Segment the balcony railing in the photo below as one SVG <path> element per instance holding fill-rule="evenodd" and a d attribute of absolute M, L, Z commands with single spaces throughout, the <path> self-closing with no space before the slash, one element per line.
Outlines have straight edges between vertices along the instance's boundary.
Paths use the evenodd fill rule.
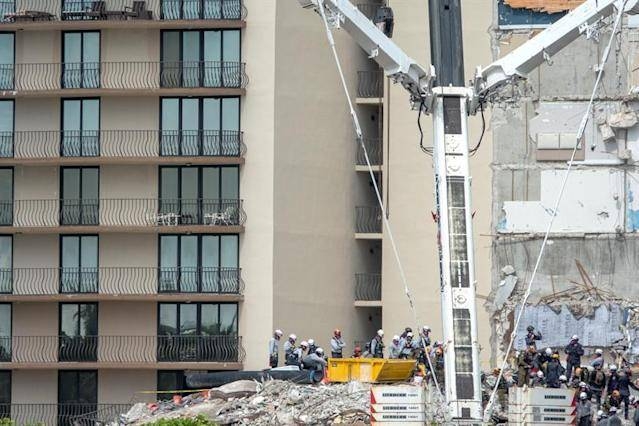
<path fill-rule="evenodd" d="M 377 206 L 360 206 L 356 208 L 356 233 L 382 233 L 382 210 Z"/>
<path fill-rule="evenodd" d="M 172 362 L 219 362 L 236 363 L 243 362 L 245 353 L 241 343 L 242 338 L 234 335 L 174 335 L 170 336 L 26 336 L 0 337 L 0 363 L 27 364 L 53 364 L 61 362 L 80 362 L 134 364 Z"/>
<path fill-rule="evenodd" d="M 371 166 L 377 166 L 382 165 L 383 151 L 383 146 L 381 138 L 367 138 L 363 140 L 369 159 Z M 357 163 L 358 166 L 367 166 L 364 150 L 358 142 Z"/>
<path fill-rule="evenodd" d="M 360 274 L 356 274 L 355 299 L 357 301 L 381 301 L 381 285 L 382 283 L 381 274 L 369 273 L 362 273 Z"/>
<path fill-rule="evenodd" d="M 60 268 L 28 268 L 0 269 L 0 294 L 24 296 L 49 296 L 59 294 L 99 294 L 123 296 L 128 295 L 144 295 L 182 293 L 237 295 L 243 294 L 244 286 L 240 268 L 222 267 L 190 268 L 116 267 L 83 268 L 64 267 Z"/>
<path fill-rule="evenodd" d="M 71 89 L 136 90 L 182 88 L 236 89 L 245 88 L 248 82 L 244 63 L 234 62 L 191 61 L 193 62 L 93 62 L 71 63 L 34 63 L 0 64 L 0 90 L 24 92 L 41 92 Z"/>
<path fill-rule="evenodd" d="M 358 71 L 358 80 L 357 97 L 362 98 L 382 98 L 384 91 L 384 75 L 382 71 Z"/>
<path fill-rule="evenodd" d="M 131 408 L 131 403 L 107 404 L 75 403 L 57 404 L 45 404 L 0 404 L 0 419 L 4 419 L 11 420 L 11 425 L 49 425 L 72 426 L 93 426 L 99 424 L 117 424 L 120 414 L 127 412 Z"/>
<path fill-rule="evenodd" d="M 232 199 L 50 199 L 46 200 L 19 200 L 0 202 L 0 225 L 31 228 L 69 226 L 141 227 L 165 226 L 172 227 L 200 225 L 220 226 L 225 227 L 243 225 L 246 219 L 241 200 Z"/>
<path fill-rule="evenodd" d="M 240 157 L 244 155 L 246 148 L 243 142 L 243 133 L 239 131 L 189 130 L 178 131 L 138 130 L 61 131 L 28 131 L 0 132 L 0 158 L 33 159 L 41 159 L 65 157 L 139 158 L 170 156 Z"/>
<path fill-rule="evenodd" d="M 88 20 L 92 21 L 109 20 L 125 21 L 174 20 L 244 20 L 247 14 L 243 0 L 148 0 L 144 1 L 126 0 L 106 0 L 102 1 L 84 0 L 0 0 L 0 23 L 21 23 L 66 20 Z"/>

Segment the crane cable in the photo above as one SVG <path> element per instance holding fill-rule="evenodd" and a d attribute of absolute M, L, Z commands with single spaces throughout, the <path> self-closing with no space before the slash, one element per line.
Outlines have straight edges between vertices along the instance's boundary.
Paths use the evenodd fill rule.
<path fill-rule="evenodd" d="M 556 217 L 558 208 L 563 196 L 568 178 L 572 170 L 573 164 L 580 140 L 584 134 L 592 108 L 597 91 L 602 78 L 604 65 L 606 64 L 620 23 L 624 13 L 625 6 L 628 0 L 624 0 L 622 4 L 619 8 L 609 42 L 603 54 L 593 89 L 587 107 L 580 124 L 570 161 L 568 163 L 563 179 L 542 244 L 530 279 L 522 300 L 520 309 L 515 322 L 509 344 L 505 353 L 501 368 L 484 413 L 484 422 L 487 422 L 490 418 L 499 384 L 503 377 L 503 373 L 508 363 L 508 357 L 511 351 L 517 335 L 516 333 L 532 289 L 532 284 L 535 278 L 542 259 L 553 224 Z"/>
<path fill-rule="evenodd" d="M 348 103 L 358 142 L 363 150 L 369 174 L 371 178 L 379 206 L 381 210 L 381 215 L 384 226 L 388 234 L 405 292 L 407 298 L 416 324 L 420 324 L 406 276 L 392 231 L 391 226 L 385 214 L 385 208 L 375 176 L 372 167 L 365 144 L 364 144 L 362 131 L 359 120 L 354 108 L 336 48 L 335 41 L 327 18 L 324 9 L 324 0 L 318 0 L 318 9 L 323 21 L 328 39 L 337 67 L 337 68 Z M 441 391 L 429 355 L 426 350 L 425 339 L 421 338 L 421 344 L 426 354 L 425 358 L 427 359 L 432 376 L 439 395 L 441 395 Z"/>

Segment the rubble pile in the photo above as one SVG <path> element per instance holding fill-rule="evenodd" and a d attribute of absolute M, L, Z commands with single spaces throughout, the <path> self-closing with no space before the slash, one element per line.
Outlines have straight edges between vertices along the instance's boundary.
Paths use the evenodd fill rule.
<path fill-rule="evenodd" d="M 241 380 L 211 390 L 207 393 L 200 393 L 153 404 L 139 403 L 135 405 L 125 414 L 121 416 L 120 425 L 141 425 L 154 422 L 161 419 L 182 418 L 194 418 L 201 415 L 223 425 L 323 424 L 369 424 L 370 385 L 354 382 L 346 384 L 312 385 L 298 385 L 287 381 L 271 380 L 260 383 L 253 381 Z"/>

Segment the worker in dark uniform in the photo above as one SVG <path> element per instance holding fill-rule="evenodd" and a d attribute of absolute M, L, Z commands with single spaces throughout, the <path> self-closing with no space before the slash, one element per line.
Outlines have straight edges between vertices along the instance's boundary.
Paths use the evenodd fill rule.
<path fill-rule="evenodd" d="M 370 341 L 370 351 L 373 358 L 384 358 L 384 345 L 383 341 L 384 331 L 381 329 L 379 329 L 376 334 L 374 338 Z"/>
<path fill-rule="evenodd" d="M 527 328 L 527 334 L 525 337 L 525 342 L 527 347 L 534 346 L 535 346 L 536 349 L 536 341 L 541 340 L 542 336 L 540 332 L 536 330 L 535 329 L 531 324 Z"/>
<path fill-rule="evenodd" d="M 573 370 L 581 365 L 581 358 L 584 354 L 584 350 L 582 346 L 579 342 L 579 338 L 577 335 L 573 335 L 570 342 L 565 348 L 565 352 L 567 355 L 567 360 L 566 375 L 571 381 L 573 374 Z"/>

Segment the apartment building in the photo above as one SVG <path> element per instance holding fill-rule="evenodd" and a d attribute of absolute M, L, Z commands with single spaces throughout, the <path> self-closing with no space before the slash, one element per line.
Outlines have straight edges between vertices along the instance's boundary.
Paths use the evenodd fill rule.
<path fill-rule="evenodd" d="M 122 410 L 130 401 L 156 399 L 154 392 L 186 388 L 184 371 L 224 371 L 265 368 L 268 362 L 266 343 L 275 327 L 327 345 L 333 328 L 340 327 L 350 339 L 363 339 L 382 323 L 353 307 L 356 275 L 382 259 L 379 249 L 364 250 L 356 236 L 357 206 L 371 203 L 367 178 L 355 170 L 357 154 L 352 127 L 322 26 L 294 0 L 105 0 L 10 0 L 0 3 L 0 416 L 24 423 L 69 424 L 80 419 L 105 419 Z M 339 37 L 350 85 L 357 86 L 358 72 L 376 69 L 346 34 Z M 366 128 L 378 128 L 378 114 L 372 111 Z"/>

